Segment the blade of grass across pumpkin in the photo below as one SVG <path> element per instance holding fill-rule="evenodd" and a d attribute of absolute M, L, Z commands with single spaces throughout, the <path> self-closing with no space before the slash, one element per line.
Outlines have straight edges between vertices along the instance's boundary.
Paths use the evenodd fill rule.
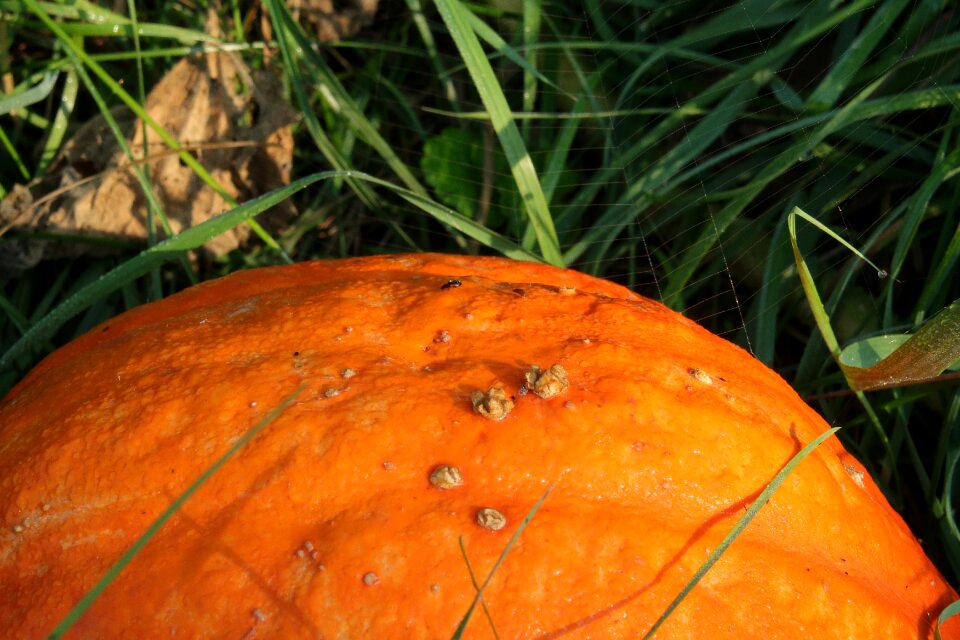
<path fill-rule="evenodd" d="M 738 520 L 733 527 L 694 574 L 679 593 L 653 625 L 644 638 L 652 638 L 657 631 L 704 576 L 721 557 L 752 520 L 769 501 L 778 488 L 799 463 L 811 453 L 824 441 L 838 431 L 840 427 L 834 427 L 821 434 L 805 446 L 787 462 L 785 466 L 779 471 L 742 516 Z"/>
<path fill-rule="evenodd" d="M 551 214 L 533 163 L 510 111 L 509 106 L 484 53 L 470 24 L 469 11 L 457 0 L 437 0 L 437 6 L 487 110 L 508 162 L 526 211 L 529 223 L 534 227 L 540 250 L 546 262 L 555 265 L 564 266 Z"/>
<path fill-rule="evenodd" d="M 37 0 L 22 0 L 25 4 L 81 63 L 76 65 L 79 73 L 83 67 L 88 68 L 125 104 L 154 131 L 169 148 L 177 151 L 182 162 L 192 169 L 200 179 L 232 206 L 237 206 L 237 202 L 211 174 L 190 153 L 183 149 L 182 145 L 141 107 L 105 69 L 87 55 L 39 5 Z M 285 262 L 292 262 L 291 258 L 256 220 L 249 220 L 250 227 L 266 245 L 278 253 Z"/>
<path fill-rule="evenodd" d="M 886 0 L 872 15 L 866 25 L 823 78 L 820 83 L 808 97 L 805 105 L 808 110 L 821 111 L 833 107 L 851 82 L 855 80 L 857 73 L 866 62 L 889 29 L 893 27 L 897 18 L 906 6 L 909 0 Z"/>
<path fill-rule="evenodd" d="M 286 410 L 302 392 L 306 386 L 301 383 L 295 390 L 285 397 L 258 422 L 250 428 L 245 433 L 208 467 L 164 510 L 107 571 L 101 578 L 66 615 L 48 636 L 51 640 L 61 638 L 97 599 L 110 584 L 137 555 L 172 516 L 176 514 L 191 496 L 201 487 L 228 461 Z"/>
<path fill-rule="evenodd" d="M 269 4 L 274 23 L 274 29 L 290 38 L 323 99 L 335 113 L 342 116 L 347 124 L 352 127 L 357 136 L 376 151 L 404 184 L 411 190 L 426 195 L 427 191 L 415 176 L 413 172 L 400 158 L 358 106 L 352 97 L 316 50 L 316 43 L 308 38 L 301 27 L 293 18 L 285 4 L 274 0 L 270 0 Z"/>
<path fill-rule="evenodd" d="M 504 561 L 507 554 L 550 494 L 554 487 L 551 485 L 532 507 L 509 540 L 483 583 L 477 590 L 467 611 L 456 628 L 451 640 L 460 640 L 474 610 L 484 591 Z M 463 537 L 460 535 L 459 542 L 462 554 L 466 557 L 466 552 L 463 542 Z"/>
<path fill-rule="evenodd" d="M 458 541 L 460 550 L 473 587 L 475 591 L 480 591 L 480 586 L 477 581 L 475 573 L 467 555 L 461 536 Z M 495 640 L 499 640 L 499 635 L 497 631 L 491 615 L 487 606 L 482 596 L 479 601 L 486 618 L 490 627 Z"/>
<path fill-rule="evenodd" d="M 81 312 L 95 301 L 116 290 L 124 284 L 147 273 L 155 265 L 168 261 L 185 251 L 199 247 L 207 241 L 241 224 L 316 182 L 343 174 L 331 171 L 313 174 L 292 182 L 287 185 L 250 200 L 233 209 L 209 219 L 145 250 L 135 257 L 123 263 L 62 302 L 37 322 L 0 357 L 0 369 L 7 367 L 17 357 L 38 341 L 47 340 L 68 320 Z"/>
<path fill-rule="evenodd" d="M 935 629 L 935 640 L 941 640 L 940 627 L 949 619 L 960 615 L 960 601 L 956 601 L 945 607 L 938 617 Z"/>
<path fill-rule="evenodd" d="M 538 262 L 542 261 L 541 257 L 522 248 L 515 243 L 480 224 L 468 217 L 425 196 L 398 186 L 378 178 L 353 170 L 349 175 L 368 182 L 389 188 L 404 199 L 432 216 L 441 222 L 488 247 L 510 258 Z"/>
<path fill-rule="evenodd" d="M 840 363 L 853 389 L 866 391 L 907 384 L 931 381 L 952 365 L 960 360 L 960 300 L 957 300 L 932 318 L 890 354 L 875 364 L 865 368 L 844 364 L 841 352 Z"/>

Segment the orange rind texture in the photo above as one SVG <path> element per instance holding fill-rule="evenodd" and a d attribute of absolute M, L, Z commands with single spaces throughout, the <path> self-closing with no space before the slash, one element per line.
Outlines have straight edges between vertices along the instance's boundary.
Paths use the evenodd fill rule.
<path fill-rule="evenodd" d="M 608 282 L 567 270 L 501 259 L 421 254 L 316 262 L 246 271 L 204 284 L 112 319 L 46 358 L 0 403 L 0 621 L 9 637 L 43 637 L 163 511 L 217 458 L 301 384 L 305 388 L 293 403 L 197 491 L 71 629 L 71 637 L 449 638 L 476 594 L 458 540 L 481 583 L 529 510 L 551 486 L 552 490 L 484 592 L 483 600 L 501 638 L 635 638 L 645 633 L 784 463 L 828 427 L 783 380 L 744 351 L 658 304 Z M 957 597 L 857 460 L 832 437 L 799 464 L 764 508 L 661 628 L 657 638 L 932 638 L 935 616 Z M 567 386 L 547 399 L 526 390 L 527 371 L 557 364 L 565 371 Z M 475 412 L 471 396 L 501 387 L 514 406 L 496 421 Z M 478 609 L 463 637 L 493 638 L 489 620 Z M 462 482 L 440 489 L 430 476 L 441 464 L 455 467 Z M 501 529 L 481 525 L 487 508 L 506 519 Z"/>

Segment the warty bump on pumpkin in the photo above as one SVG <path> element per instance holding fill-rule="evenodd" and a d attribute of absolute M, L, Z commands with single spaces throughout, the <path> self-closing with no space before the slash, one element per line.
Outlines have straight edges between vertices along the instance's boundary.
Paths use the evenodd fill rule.
<path fill-rule="evenodd" d="M 306 385 L 296 401 L 213 476 L 158 533 L 71 630 L 75 637 L 449 638 L 475 594 L 459 540 L 480 583 L 524 517 L 549 487 L 553 489 L 490 583 L 482 598 L 501 638 L 633 638 L 646 631 L 784 463 L 828 427 L 779 377 L 742 350 L 662 306 L 608 282 L 567 270 L 506 260 L 424 254 L 313 262 L 237 273 L 125 313 L 88 333 L 43 360 L 0 404 L 0 623 L 8 637 L 40 637 L 50 630 L 166 507 L 215 460 L 298 385 Z M 856 459 L 831 437 L 797 467 L 765 507 L 662 627 L 658 638 L 929 638 L 937 614 L 956 596 Z M 491 638 L 490 622 L 477 611 L 464 637 Z"/>

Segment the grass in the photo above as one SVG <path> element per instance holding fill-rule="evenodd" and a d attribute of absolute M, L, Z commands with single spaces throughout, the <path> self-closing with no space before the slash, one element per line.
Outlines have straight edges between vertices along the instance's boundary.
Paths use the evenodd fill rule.
<path fill-rule="evenodd" d="M 170 0 L 121 15 L 92 4 L 0 0 L 1 79 L 13 90 L 0 99 L 0 194 L 42 175 L 79 124 L 116 106 L 141 114 L 144 94 L 178 59 L 225 48 L 281 77 L 285 99 L 296 108 L 294 182 L 172 238 L 164 228 L 164 204 L 155 198 L 149 210 L 157 222 L 148 238 L 122 242 L 114 253 L 47 260 L 22 272 L 0 274 L 0 393 L 7 390 L 47 353 L 116 313 L 200 280 L 248 267 L 323 257 L 417 250 L 502 254 L 566 265 L 620 282 L 666 303 L 746 348 L 789 380 L 840 431 L 842 441 L 869 469 L 951 582 L 960 585 L 960 533 L 952 511 L 960 452 L 960 390 L 955 377 L 903 376 L 906 385 L 866 392 L 847 375 L 842 349 L 871 338 L 916 332 L 936 315 L 945 328 L 931 344 L 947 345 L 933 369 L 945 367 L 957 347 L 955 300 L 960 299 L 960 190 L 955 180 L 960 169 L 960 18 L 946 2 L 809 1 L 669 2 L 476 4 L 459 1 L 386 3 L 368 28 L 338 43 L 317 43 L 277 0 L 267 0 L 268 18 L 238 0 L 221 6 L 222 38 L 205 33 L 202 13 Z M 255 227 L 258 238 L 240 251 L 192 261 L 186 252 L 239 224 L 249 224 L 283 198 L 292 200 L 300 213 L 288 228 Z M 88 244 L 68 234 L 13 228 L 0 235 L 0 255 L 19 243 L 53 237 L 75 250 Z M 223 191 L 188 141 L 160 131 L 169 146 L 210 188 Z M 144 150 L 128 148 L 138 183 L 150 193 L 151 172 L 136 161 Z M 797 206 L 817 222 L 791 227 L 787 219 Z M 857 251 L 890 275 L 882 279 Z M 831 229 L 853 252 L 822 231 Z M 808 305 L 811 288 L 821 302 Z"/>

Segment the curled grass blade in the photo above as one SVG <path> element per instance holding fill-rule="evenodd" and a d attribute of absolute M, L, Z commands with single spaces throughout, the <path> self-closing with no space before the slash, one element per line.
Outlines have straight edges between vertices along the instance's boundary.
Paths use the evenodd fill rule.
<path fill-rule="evenodd" d="M 51 70 L 44 74 L 40 81 L 31 87 L 18 92 L 3 96 L 0 100 L 0 115 L 4 115 L 16 110 L 21 109 L 44 100 L 50 95 L 56 83 L 58 74 Z"/>
<path fill-rule="evenodd" d="M 47 638 L 53 640 L 61 638 L 97 599 L 110 584 L 137 555 L 172 516 L 176 514 L 187 500 L 201 487 L 231 458 L 251 440 L 268 426 L 291 405 L 306 386 L 301 384 L 265 415 L 261 420 L 248 430 L 187 487 L 150 525 L 60 622 Z"/>
<path fill-rule="evenodd" d="M 535 168 L 512 115 L 507 101 L 485 54 L 470 23 L 469 12 L 458 0 L 437 0 L 437 5 L 486 109 L 490 113 L 492 124 L 508 161 L 530 223 L 534 228 L 540 250 L 546 262 L 562 267 L 563 261 L 552 217 Z"/>
<path fill-rule="evenodd" d="M 644 638 L 652 638 L 658 630 L 692 590 L 721 557 L 752 520 L 769 501 L 775 492 L 797 465 L 824 441 L 838 431 L 840 427 L 834 427 L 821 434 L 790 459 L 787 463 L 775 476 L 729 532 L 695 573 L 677 596 L 653 625 Z"/>
<path fill-rule="evenodd" d="M 798 207 L 794 207 L 788 215 L 787 222 L 790 241 L 799 278 L 810 309 L 814 317 L 815 322 L 831 355 L 844 375 L 848 385 L 855 393 L 885 450 L 887 461 L 896 474 L 895 466 L 896 455 L 876 413 L 862 391 L 856 388 L 846 375 L 844 367 L 840 360 L 841 349 L 811 273 L 799 248 L 796 230 L 796 218 L 800 217 L 826 232 L 877 270 L 878 276 L 885 277 L 886 273 L 878 268 L 861 253 Z"/>

